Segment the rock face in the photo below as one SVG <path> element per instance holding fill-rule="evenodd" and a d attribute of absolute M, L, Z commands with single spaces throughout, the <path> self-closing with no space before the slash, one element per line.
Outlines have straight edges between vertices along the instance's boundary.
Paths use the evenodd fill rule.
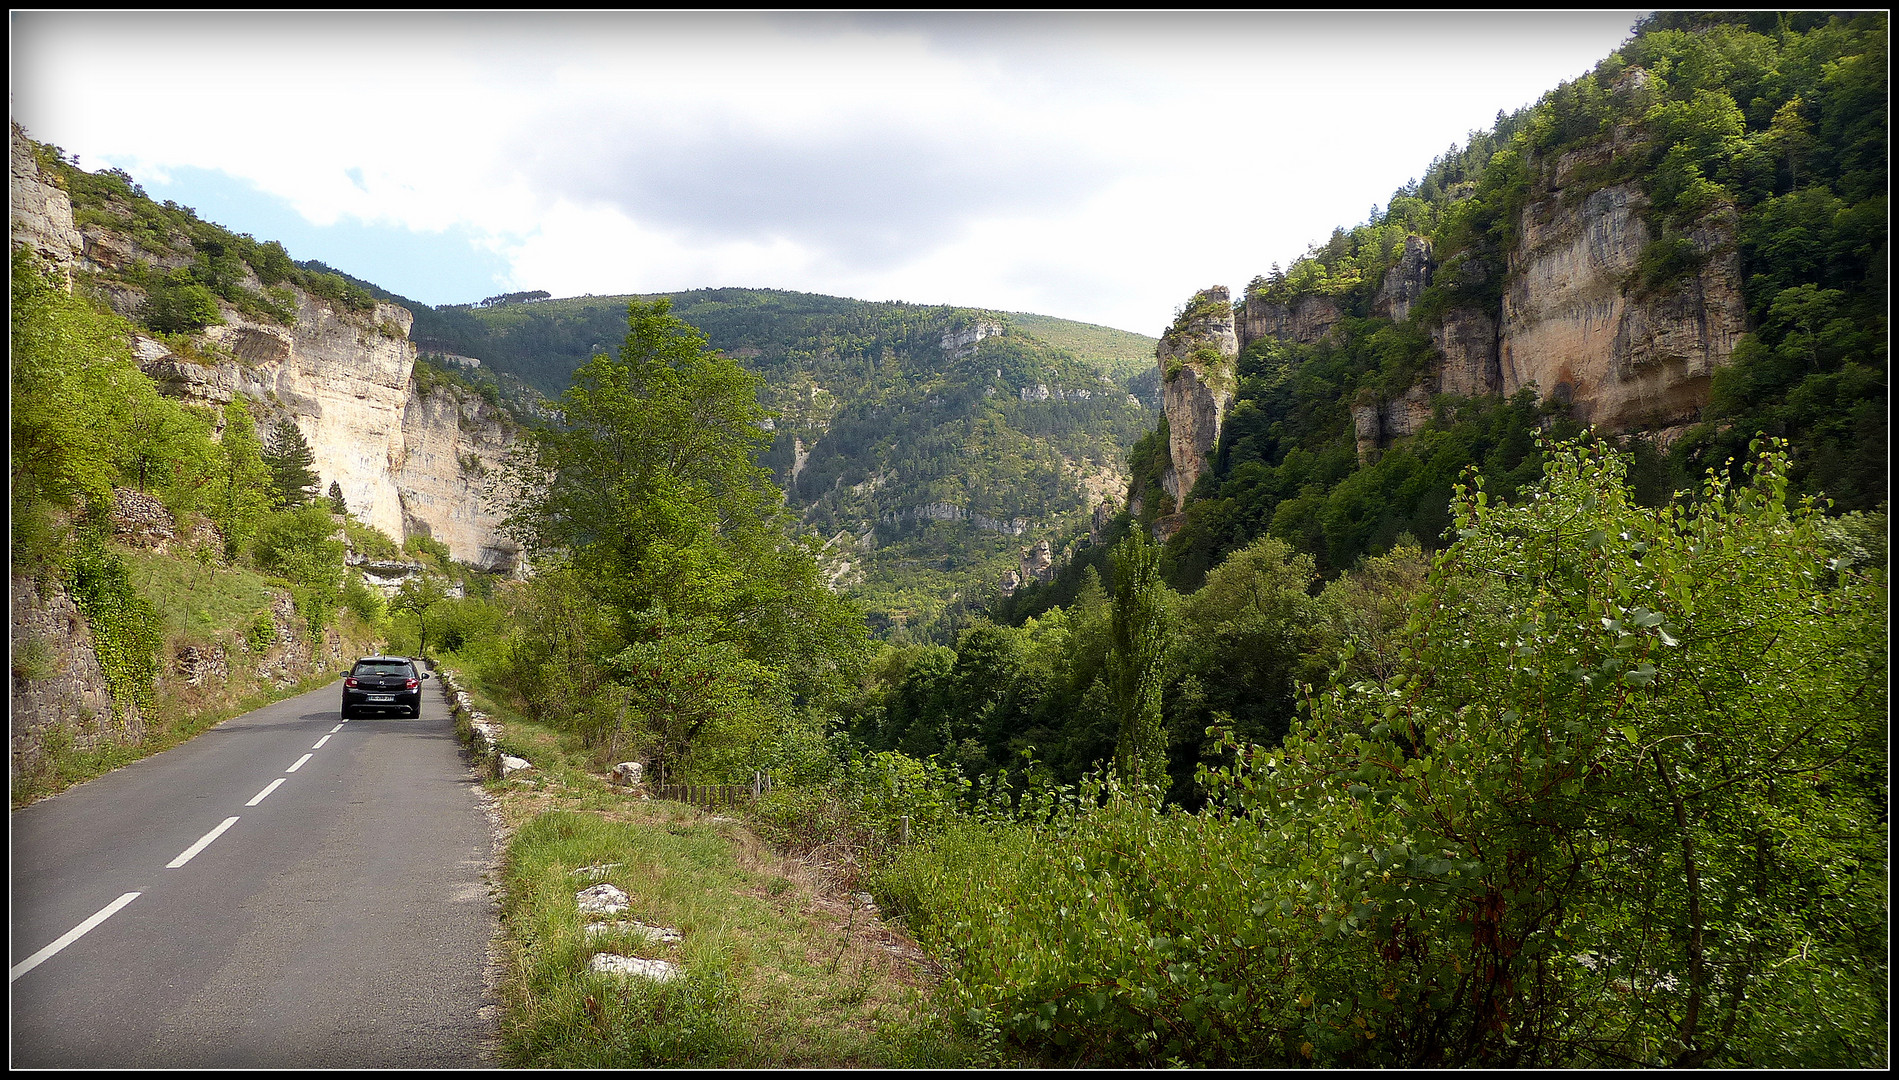
<path fill-rule="evenodd" d="M 1432 269 L 1432 249 L 1429 241 L 1422 236 L 1412 235 L 1406 238 L 1404 251 L 1397 264 L 1388 270 L 1373 301 L 1373 314 L 1398 322 L 1403 322 L 1429 282 Z"/>
<path fill-rule="evenodd" d="M 1721 209 L 1701 221 L 1688 237 L 1704 261 L 1688 278 L 1646 295 L 1632 290 L 1630 276 L 1653 234 L 1642 216 L 1647 200 L 1633 183 L 1596 190 L 1580 200 L 1564 200 L 1559 185 L 1523 210 L 1519 246 L 1510 255 L 1510 284 L 1503 296 L 1499 340 L 1500 391 L 1507 394 L 1533 384 L 1542 396 L 1567 400 L 1577 419 L 1617 429 L 1663 426 L 1693 417 L 1706 402 L 1712 369 L 1726 363 L 1745 326 L 1733 211 Z"/>
<path fill-rule="evenodd" d="M 440 387 L 426 396 L 409 393 L 401 420 L 402 452 L 394 463 L 392 479 L 405 534 L 424 533 L 447 545 L 456 558 L 487 571 L 511 570 L 520 564 L 519 546 L 500 534 L 503 512 L 487 495 L 512 447 L 514 428 L 499 411 L 478 397 Z"/>
<path fill-rule="evenodd" d="M 498 536 L 499 517 L 483 501 L 483 487 L 512 442 L 513 430 L 493 407 L 445 389 L 420 398 L 411 386 L 415 349 L 406 337 L 414 318 L 401 306 L 378 302 L 368 313 L 348 310 L 292 287 L 295 300 L 294 326 L 256 321 L 227 306 L 221 311 L 226 324 L 207 328 L 192 356 L 181 356 L 156 339 L 135 334 L 132 353 L 143 371 L 171 396 L 217 406 L 241 396 L 250 402 L 262 435 L 282 417 L 293 420 L 312 448 L 322 491 L 335 481 L 356 517 L 401 541 L 419 532 L 446 543 L 454 558 L 489 569 L 509 569 L 519 561 L 515 546 Z M 98 292 L 119 314 L 135 319 L 144 294 L 113 275 L 142 261 L 159 270 L 186 264 L 189 254 L 148 248 L 100 223 L 76 227 L 69 196 L 40 166 L 33 143 L 16 124 L 11 127 L 11 216 L 13 240 L 69 274 L 76 269 L 102 271 Z M 265 285 L 247 272 L 244 287 L 261 292 Z"/>
<path fill-rule="evenodd" d="M 515 546 L 498 535 L 499 515 L 484 502 L 484 486 L 510 449 L 514 431 L 491 405 L 446 387 L 418 396 L 411 380 L 415 350 L 405 337 L 413 316 L 400 306 L 379 303 L 367 315 L 337 311 L 327 302 L 299 291 L 297 324 L 291 328 L 253 322 L 227 309 L 227 324 L 205 331 L 219 362 L 207 363 L 178 355 L 160 341 L 135 336 L 133 356 L 167 395 L 218 406 L 239 396 L 250 402 L 261 436 L 282 416 L 292 419 L 312 448 L 320 490 L 336 482 L 353 514 L 400 541 L 421 533 L 447 544 L 454 558 L 487 569 L 510 569 L 519 561 Z"/>
<path fill-rule="evenodd" d="M 1226 412 L 1233 402 L 1237 386 L 1236 359 L 1240 349 L 1227 287 L 1218 286 L 1198 292 L 1156 347 L 1162 386 L 1162 407 L 1169 429 L 1169 458 L 1162 475 L 1162 486 L 1178 507 L 1207 466 L 1206 455 L 1215 447 Z"/>
<path fill-rule="evenodd" d="M 1033 528 L 1033 523 L 1024 518 L 998 519 L 949 503 L 929 503 L 921 506 L 905 508 L 881 514 L 879 520 L 885 523 L 909 520 L 952 521 L 966 521 L 983 530 L 1019 536 Z"/>
<path fill-rule="evenodd" d="M 1498 329 L 1496 319 L 1486 312 L 1475 308 L 1456 308 L 1446 313 L 1442 323 L 1431 331 L 1433 344 L 1443 356 L 1439 377 L 1439 392 L 1471 396 L 1479 396 L 1498 392 L 1503 384 L 1498 355 Z"/>
<path fill-rule="evenodd" d="M 10 581 L 10 616 L 12 675 L 10 702 L 10 776 L 15 780 L 43 769 L 61 745 L 87 751 L 108 745 L 135 742 L 144 736 L 144 719 L 136 702 L 122 694 L 116 702 L 97 653 L 88 620 L 57 582 L 40 582 L 29 576 L 13 576 Z M 247 697 L 265 682 L 285 688 L 322 670 L 333 670 L 342 659 L 345 643 L 334 626 L 326 629 L 321 640 L 313 642 L 288 590 L 272 589 L 260 638 L 241 635 L 232 644 L 180 645 L 174 653 L 161 652 L 157 686 L 179 683 L 197 687 L 228 681 Z"/>
<path fill-rule="evenodd" d="M 1746 326 L 1733 210 L 1721 207 L 1698 222 L 1686 236 L 1700 258 L 1696 270 L 1651 290 L 1634 279 L 1638 261 L 1654 234 L 1645 219 L 1646 198 L 1632 182 L 1566 196 L 1564 186 L 1627 147 L 1620 133 L 1605 146 L 1570 153 L 1545 170 L 1548 182 L 1522 213 L 1519 245 L 1509 254 L 1508 284 L 1497 314 L 1471 307 L 1452 308 L 1430 332 L 1442 359 L 1427 379 L 1390 402 L 1357 404 L 1351 412 L 1361 462 L 1392 439 L 1415 433 L 1430 416 L 1429 394 L 1508 395 L 1533 385 L 1541 397 L 1563 400 L 1577 419 L 1617 430 L 1667 430 L 1693 420 L 1708 400 L 1710 376 L 1727 361 Z M 1243 343 L 1266 335 L 1293 342 L 1318 343 L 1338 317 L 1336 303 L 1317 296 L 1302 298 L 1289 307 L 1250 299 L 1241 325 Z M 1435 271 L 1427 241 L 1413 236 L 1371 302 L 1374 314 L 1397 320 L 1407 317 Z"/>
<path fill-rule="evenodd" d="M 28 246 L 61 271 L 68 281 L 84 242 L 75 225 L 69 196 L 42 175 L 31 143 L 17 123 L 12 123 L 10 131 L 11 244 Z"/>
<path fill-rule="evenodd" d="M 10 577 L 10 658 L 12 666 L 10 702 L 10 778 L 35 771 L 47 757 L 49 738 L 65 740 L 81 750 L 108 743 L 136 741 L 143 734 L 143 724 L 135 704 L 116 709 L 85 618 L 57 582 L 38 583 L 30 576 Z"/>
<path fill-rule="evenodd" d="M 1298 298 L 1290 305 L 1271 303 L 1255 295 L 1248 295 L 1238 329 L 1238 346 L 1243 348 L 1255 341 L 1269 337 L 1296 343 L 1314 344 L 1326 339 L 1344 313 L 1337 301 L 1328 296 L 1310 295 Z"/>
<path fill-rule="evenodd" d="M 1003 333 L 1004 327 L 997 323 L 979 320 L 969 324 L 951 328 L 943 332 L 939 342 L 941 350 L 946 358 L 961 358 L 971 354 L 979 342 L 985 338 Z"/>

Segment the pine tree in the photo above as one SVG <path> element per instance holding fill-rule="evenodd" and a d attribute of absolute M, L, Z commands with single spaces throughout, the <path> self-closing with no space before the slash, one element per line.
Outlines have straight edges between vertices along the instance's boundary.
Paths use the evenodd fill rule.
<path fill-rule="evenodd" d="M 270 470 L 277 499 L 281 507 L 300 507 L 318 498 L 319 478 L 313 470 L 314 453 L 295 423 L 287 418 L 278 423 L 264 452 L 263 459 Z"/>
<path fill-rule="evenodd" d="M 332 512 L 341 515 L 347 515 L 348 507 L 340 486 L 339 482 L 333 480 L 329 488 L 328 495 Z"/>
<path fill-rule="evenodd" d="M 1109 670 L 1120 725 L 1114 764 L 1124 786 L 1134 790 L 1164 791 L 1167 784 L 1166 747 L 1162 727 L 1161 695 L 1167 639 L 1167 588 L 1159 576 L 1160 549 L 1149 543 L 1138 529 L 1114 549 L 1115 590 L 1111 612 Z"/>

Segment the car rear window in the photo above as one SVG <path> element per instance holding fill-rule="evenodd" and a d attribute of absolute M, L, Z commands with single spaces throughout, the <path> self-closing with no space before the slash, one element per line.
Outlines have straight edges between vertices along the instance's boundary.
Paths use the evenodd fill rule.
<path fill-rule="evenodd" d="M 413 677 L 413 667 L 408 661 L 359 661 L 351 673 L 356 676 L 371 675 L 401 675 L 405 677 Z"/>

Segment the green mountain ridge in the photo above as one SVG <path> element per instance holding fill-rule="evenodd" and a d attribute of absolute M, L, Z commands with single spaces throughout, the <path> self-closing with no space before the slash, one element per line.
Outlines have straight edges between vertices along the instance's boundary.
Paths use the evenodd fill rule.
<path fill-rule="evenodd" d="M 1039 538 L 1065 539 L 1101 504 L 1126 492 L 1128 450 L 1156 415 L 1137 370 L 1152 367 L 1153 340 L 1091 324 L 963 307 L 868 301 L 770 289 L 703 289 L 662 295 L 715 346 L 765 378 L 776 438 L 764 461 L 807 526 L 830 538 L 836 581 L 854 587 L 881 628 L 928 622 L 947 602 L 973 601 L 1020 561 L 1020 549 Z M 423 350 L 477 358 L 485 367 L 556 395 L 581 361 L 618 341 L 629 296 L 532 299 L 418 311 L 412 336 Z M 1150 401 L 1129 393 L 1129 375 Z"/>
<path fill-rule="evenodd" d="M 879 629 L 950 635 L 962 616 L 925 631 L 946 610 L 983 606 L 1006 572 L 1019 566 L 1024 548 L 1043 538 L 1072 547 L 1098 506 L 1126 494 L 1128 452 L 1157 413 L 1152 339 L 1106 327 L 1039 315 L 950 306 L 868 301 L 775 289 L 702 289 L 670 294 L 552 298 L 531 292 L 508 294 L 477 304 L 430 307 L 317 261 L 294 264 L 310 280 L 334 281 L 355 293 L 403 306 L 415 315 L 410 337 L 419 350 L 416 379 L 458 383 L 524 416 L 536 412 L 536 397 L 557 398 L 580 363 L 623 340 L 627 302 L 664 297 L 716 347 L 764 377 L 775 438 L 763 461 L 807 526 L 825 538 L 835 584 L 855 591 Z"/>

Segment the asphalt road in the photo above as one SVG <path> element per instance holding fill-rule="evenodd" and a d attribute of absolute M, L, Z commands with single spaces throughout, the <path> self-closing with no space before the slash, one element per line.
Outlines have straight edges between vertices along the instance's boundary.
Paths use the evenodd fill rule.
<path fill-rule="evenodd" d="M 460 752 L 438 681 L 425 682 L 421 718 L 339 717 L 340 682 L 232 719 L 191 741 L 11 814 L 11 1065 L 161 1067 L 477 1067 L 491 1064 L 496 1011 L 486 975 L 497 920 L 485 876 L 493 846 L 476 779 Z"/>

